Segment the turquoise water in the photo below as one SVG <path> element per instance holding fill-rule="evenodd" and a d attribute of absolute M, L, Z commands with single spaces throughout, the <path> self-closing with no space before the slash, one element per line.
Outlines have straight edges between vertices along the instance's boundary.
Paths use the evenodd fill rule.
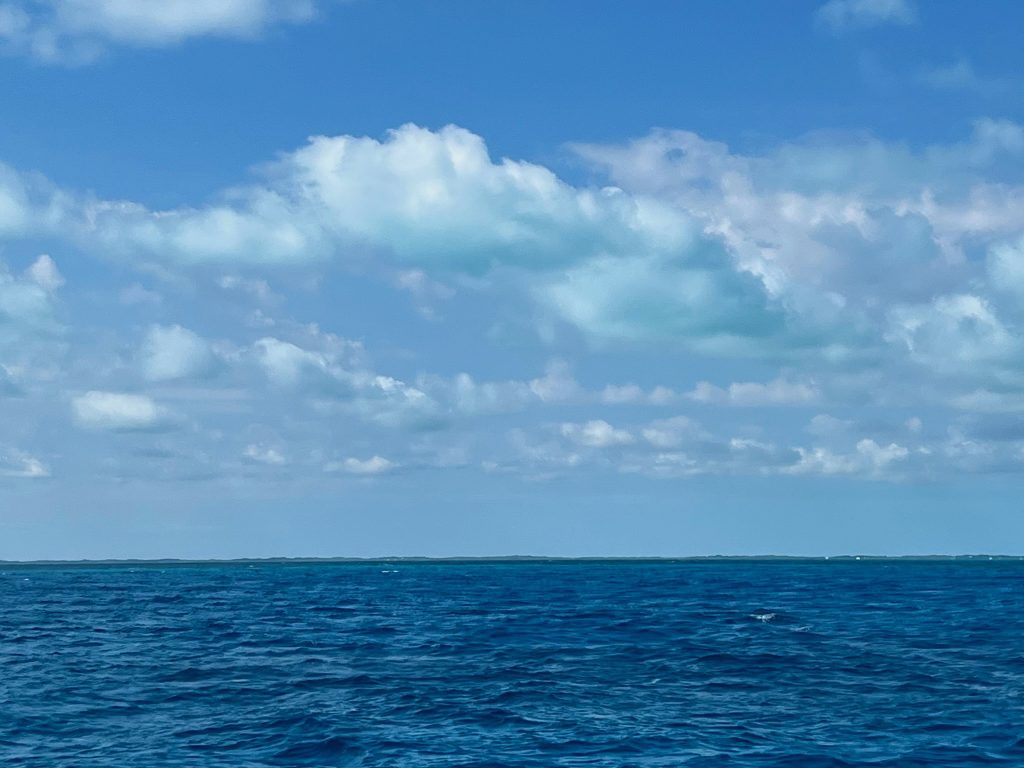
<path fill-rule="evenodd" d="M 916 766 L 1024 765 L 1024 566 L 1011 564 L 767 563 L 435 565 L 387 564 L 137 567 L 7 567 L 0 575 L 0 764 L 37 766 Z"/>

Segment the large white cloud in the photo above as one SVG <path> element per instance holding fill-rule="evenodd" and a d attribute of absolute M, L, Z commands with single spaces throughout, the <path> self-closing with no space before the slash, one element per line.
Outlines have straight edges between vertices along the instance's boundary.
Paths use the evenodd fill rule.
<path fill-rule="evenodd" d="M 112 44 L 140 47 L 167 47 L 193 38 L 206 37 L 252 38 L 275 24 L 306 22 L 315 15 L 314 0 L 8 0 L 0 5 L 0 41 L 10 52 L 27 54 L 45 62 L 83 63 L 93 60 Z"/>
<path fill-rule="evenodd" d="M 688 218 L 656 201 L 607 190 L 579 189 L 564 182 L 543 166 L 513 160 L 492 161 L 482 138 L 452 125 L 435 132 L 409 124 L 390 132 L 384 141 L 350 136 L 316 137 L 266 170 L 264 183 L 231 189 L 218 206 L 152 212 L 137 204 L 81 200 L 80 237 L 83 244 L 112 253 L 145 253 L 182 262 L 285 263 L 351 256 L 358 248 L 381 249 L 400 262 L 427 268 L 482 274 L 499 265 L 551 270 L 602 254 L 622 256 L 678 252 L 693 243 L 694 233 Z"/>
<path fill-rule="evenodd" d="M 565 323 L 596 343 L 672 345 L 717 354 L 785 356 L 833 362 L 876 356 L 885 347 L 889 309 L 960 292 L 972 279 L 1016 279 L 998 258 L 989 274 L 980 268 L 987 248 L 1018 240 L 1024 223 L 1024 186 L 1005 182 L 1024 173 L 1024 128 L 1006 121 L 980 120 L 966 141 L 916 151 L 864 137 L 811 137 L 758 156 L 741 155 L 690 133 L 663 131 L 623 146 L 579 146 L 576 151 L 620 186 L 600 188 L 572 186 L 541 165 L 490 157 L 483 139 L 453 125 L 435 132 L 407 124 L 380 140 L 349 136 L 317 137 L 264 170 L 261 181 L 225 191 L 218 204 L 153 212 L 138 203 L 96 200 L 63 192 L 40 180 L 7 173 L 9 236 L 32 232 L 64 237 L 99 256 L 182 265 L 218 264 L 261 268 L 339 260 L 356 266 L 372 257 L 415 279 L 416 289 L 457 276 L 485 276 L 533 299 L 542 317 Z"/>

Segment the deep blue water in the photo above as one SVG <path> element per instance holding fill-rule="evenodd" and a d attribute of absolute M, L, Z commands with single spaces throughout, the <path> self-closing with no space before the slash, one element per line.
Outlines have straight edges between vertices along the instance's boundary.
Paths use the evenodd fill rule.
<path fill-rule="evenodd" d="M 1024 765 L 1024 566 L 1008 564 L 689 564 L 372 565 L 8 568 L 0 573 L 0 764 L 7 766 L 657 766 Z"/>

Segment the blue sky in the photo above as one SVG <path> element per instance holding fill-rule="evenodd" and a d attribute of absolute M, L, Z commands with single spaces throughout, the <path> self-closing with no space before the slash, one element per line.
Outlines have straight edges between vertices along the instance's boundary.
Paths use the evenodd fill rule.
<path fill-rule="evenodd" d="M 1024 14 L 1018 4 L 848 0 L 778 3 L 457 2 L 206 0 L 3 0 L 0 12 L 0 558 L 520 554 L 621 555 L 1024 552 L 1024 522 L 1016 502 L 1024 485 L 1024 82 L 1018 35 Z"/>

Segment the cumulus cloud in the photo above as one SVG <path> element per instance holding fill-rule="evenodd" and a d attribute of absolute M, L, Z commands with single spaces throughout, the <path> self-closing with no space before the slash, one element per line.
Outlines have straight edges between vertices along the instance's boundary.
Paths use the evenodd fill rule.
<path fill-rule="evenodd" d="M 648 422 L 648 406 L 808 406 L 847 415 L 849 406 L 883 402 L 893 410 L 948 405 L 962 414 L 1024 409 L 1024 356 L 1020 355 L 1024 288 L 1024 128 L 1008 121 L 980 120 L 962 142 L 916 149 L 863 136 L 815 135 L 749 155 L 687 132 L 659 131 L 623 146 L 577 147 L 606 187 L 574 186 L 540 165 L 491 157 L 482 139 L 454 126 L 434 132 L 408 125 L 381 138 L 321 137 L 282 158 L 253 183 L 234 188 L 207 205 L 163 211 L 68 193 L 30 175 L 0 172 L 0 239 L 5 243 L 35 238 L 73 243 L 87 255 L 149 265 L 155 274 L 215 280 L 198 290 L 233 291 L 232 305 L 259 305 L 263 324 L 247 324 L 234 340 L 211 343 L 172 321 L 185 316 L 170 279 L 158 295 L 136 285 L 115 309 L 146 330 L 133 369 L 149 382 L 177 382 L 154 392 L 178 412 L 213 413 L 214 399 L 275 422 L 270 442 L 260 430 L 224 449 L 223 464 L 274 463 L 271 451 L 294 460 L 322 468 L 325 456 L 347 455 L 332 437 L 344 425 L 381 439 L 363 450 L 399 458 L 395 429 L 451 441 L 452 455 L 488 454 L 492 424 L 530 426 L 529 408 L 554 412 L 523 466 L 565 468 L 597 462 L 660 476 L 732 472 L 896 476 L 922 468 L 1014 466 L 1011 447 L 976 451 L 980 438 L 934 443 L 943 418 L 928 415 L 928 430 L 878 431 L 817 416 L 806 429 L 754 411 L 711 414 L 738 421 L 730 431 L 705 429 L 684 416 Z M 312 287 L 328 261 L 343 262 L 346 276 L 398 289 L 425 306 L 460 292 L 445 308 L 481 324 L 491 303 L 535 326 L 540 347 L 524 359 L 574 358 L 593 349 L 617 367 L 611 383 L 575 373 L 560 360 L 510 379 L 488 380 L 477 371 L 430 373 L 429 343 L 406 358 L 387 348 L 385 365 L 370 362 L 361 345 L 291 320 L 268 286 L 285 292 L 295 271 Z M 16 358 L 32 339 L 61 335 L 62 278 L 51 258 L 0 272 L 0 347 L 5 377 L 24 392 L 33 388 L 28 368 Z M 106 339 L 103 354 L 81 354 L 63 391 L 143 398 L 164 417 L 163 409 L 145 396 L 118 394 L 140 382 L 122 364 L 127 343 Z M 146 405 L 97 400 L 72 409 L 78 424 L 96 429 L 147 429 Z M 646 374 L 660 364 L 667 382 L 704 380 L 690 391 L 651 385 Z M 190 393 L 187 384 L 215 366 L 218 374 Z M 299 433 L 295 444 L 276 437 L 285 421 Z M 501 455 L 486 457 L 496 467 L 512 465 Z"/>
<path fill-rule="evenodd" d="M 137 0 L 9 0 L 0 5 L 0 42 L 8 52 L 29 55 L 43 62 L 80 64 L 94 60 L 108 47 L 116 45 L 139 47 L 169 47 L 197 37 L 254 38 L 277 24 L 306 22 L 313 18 L 315 11 L 313 0 Z"/>
<path fill-rule="evenodd" d="M 418 386 L 376 371 L 363 359 L 361 345 L 317 330 L 309 341 L 317 347 L 311 348 L 273 337 L 265 337 L 257 341 L 249 352 L 270 385 L 278 391 L 300 396 L 305 404 L 324 415 L 342 412 L 352 414 L 365 421 L 393 428 L 433 429 L 442 425 L 446 416 L 439 402 Z M 436 384 L 437 378 L 428 381 Z"/>
<path fill-rule="evenodd" d="M 80 242 L 108 253 L 135 254 L 139 252 L 184 263 L 212 262 L 262 264 L 306 262 L 375 248 L 407 267 L 403 274 L 408 289 L 441 293 L 424 270 L 482 275 L 500 264 L 542 271 L 560 267 L 600 253 L 619 254 L 677 251 L 695 238 L 687 218 L 657 202 L 612 191 L 573 187 L 542 166 L 511 160 L 492 161 L 482 138 L 452 125 L 436 132 L 410 125 L 391 131 L 384 140 L 350 136 L 314 137 L 308 145 L 284 156 L 266 171 L 263 183 L 232 189 L 222 203 L 202 208 L 155 211 L 127 202 L 77 200 Z"/>
<path fill-rule="evenodd" d="M 1020 356 L 1019 338 L 998 318 L 993 308 L 984 298 L 969 293 L 938 297 L 927 305 L 897 306 L 891 311 L 887 338 L 903 346 L 912 358 L 938 370 L 958 372 L 966 366 L 981 363 L 1007 364 Z"/>
<path fill-rule="evenodd" d="M 814 474 L 829 475 L 862 474 L 874 477 L 882 475 L 895 463 L 905 461 L 911 452 L 904 446 L 893 443 L 882 445 L 868 438 L 859 441 L 852 452 L 838 454 L 824 448 L 817 447 L 809 449 L 803 448 L 796 448 L 800 461 L 783 469 L 784 474 Z"/>
<path fill-rule="evenodd" d="M 320 136 L 268 167 L 259 183 L 230 188 L 219 202 L 204 207 L 154 211 L 134 202 L 101 200 L 60 192 L 40 181 L 31 186 L 15 174 L 9 186 L 19 228 L 69 238 L 82 248 L 107 258 L 148 259 L 174 264 L 272 265 L 379 258 L 394 266 L 401 287 L 416 294 L 422 305 L 447 296 L 446 280 L 517 272 L 523 279 L 523 289 L 550 318 L 571 324 L 595 339 L 626 341 L 650 337 L 716 345 L 779 332 L 784 312 L 766 292 L 761 276 L 741 266 L 720 236 L 704 232 L 699 219 L 656 196 L 632 194 L 614 187 L 576 187 L 541 165 L 508 159 L 493 160 L 482 138 L 454 125 L 433 131 L 408 124 L 387 134 L 383 140 L 350 136 Z"/>
<path fill-rule="evenodd" d="M 670 202 L 704 225 L 704 232 L 720 238 L 741 270 L 760 277 L 767 299 L 749 293 L 746 309 L 729 312 L 718 339 L 706 332 L 693 346 L 711 352 L 741 351 L 748 356 L 763 353 L 781 360 L 799 361 L 802 370 L 813 371 L 821 389 L 836 368 L 902 370 L 906 361 L 922 366 L 922 375 L 947 376 L 961 363 L 960 377 L 992 378 L 995 366 L 1017 365 L 1006 344 L 1018 338 L 1019 312 L 1010 298 L 1024 283 L 1019 244 L 1024 222 L 1024 128 L 1009 121 L 981 119 L 965 141 L 915 150 L 861 136 L 814 136 L 755 155 L 736 155 L 725 145 L 682 131 L 660 131 L 622 146 L 577 145 L 576 152 L 630 193 Z M 564 299 L 577 324 L 641 340 L 671 337 L 657 311 L 668 281 L 652 276 L 658 287 L 634 290 L 636 276 L 590 284 L 586 301 Z M 607 326 L 613 302 L 627 302 L 633 323 Z M 956 364 L 943 355 L 941 337 L 951 331 Z M 746 315 L 758 330 L 745 331 L 740 320 Z M 968 359 L 978 364 L 966 372 L 961 364 Z"/>
<path fill-rule="evenodd" d="M 138 431 L 148 431 L 165 428 L 173 424 L 169 412 L 145 395 L 100 391 L 90 391 L 72 399 L 72 410 L 76 423 L 81 427 L 87 429 L 125 432 Z"/>
<path fill-rule="evenodd" d="M 208 373 L 214 364 L 214 356 L 208 343 L 195 333 L 178 325 L 168 326 L 153 325 L 149 330 L 143 343 L 140 358 L 143 375 L 149 381 L 159 382 L 190 378 Z"/>
<path fill-rule="evenodd" d="M 491 158 L 482 138 L 452 125 L 435 132 L 407 124 L 379 140 L 350 136 L 318 137 L 274 163 L 256 183 L 234 187 L 211 206 L 155 211 L 134 203 L 77 196 L 9 172 L 1 182 L 11 237 L 28 230 L 66 238 L 96 255 L 137 259 L 140 255 L 171 265 L 219 264 L 232 267 L 379 258 L 424 308 L 447 295 L 446 280 L 486 276 L 533 300 L 539 318 L 572 327 L 595 345 L 672 345 L 718 355 L 763 356 L 833 364 L 879 356 L 888 338 L 886 309 L 955 294 L 978 276 L 979 251 L 992 246 L 990 279 L 1013 274 L 1008 248 L 1019 238 L 1024 212 L 1024 187 L 989 180 L 1024 165 L 1024 128 L 1009 121 L 979 120 L 966 141 L 914 151 L 866 137 L 810 137 L 759 156 L 738 155 L 724 145 L 683 131 L 660 131 L 624 146 L 577 146 L 576 151 L 618 186 L 598 188 L 572 186 L 539 164 Z"/>
<path fill-rule="evenodd" d="M 836 31 L 852 28 L 861 28 L 889 24 L 905 25 L 912 24 L 917 20 L 916 11 L 910 0 L 829 0 L 817 10 L 817 20 Z"/>

